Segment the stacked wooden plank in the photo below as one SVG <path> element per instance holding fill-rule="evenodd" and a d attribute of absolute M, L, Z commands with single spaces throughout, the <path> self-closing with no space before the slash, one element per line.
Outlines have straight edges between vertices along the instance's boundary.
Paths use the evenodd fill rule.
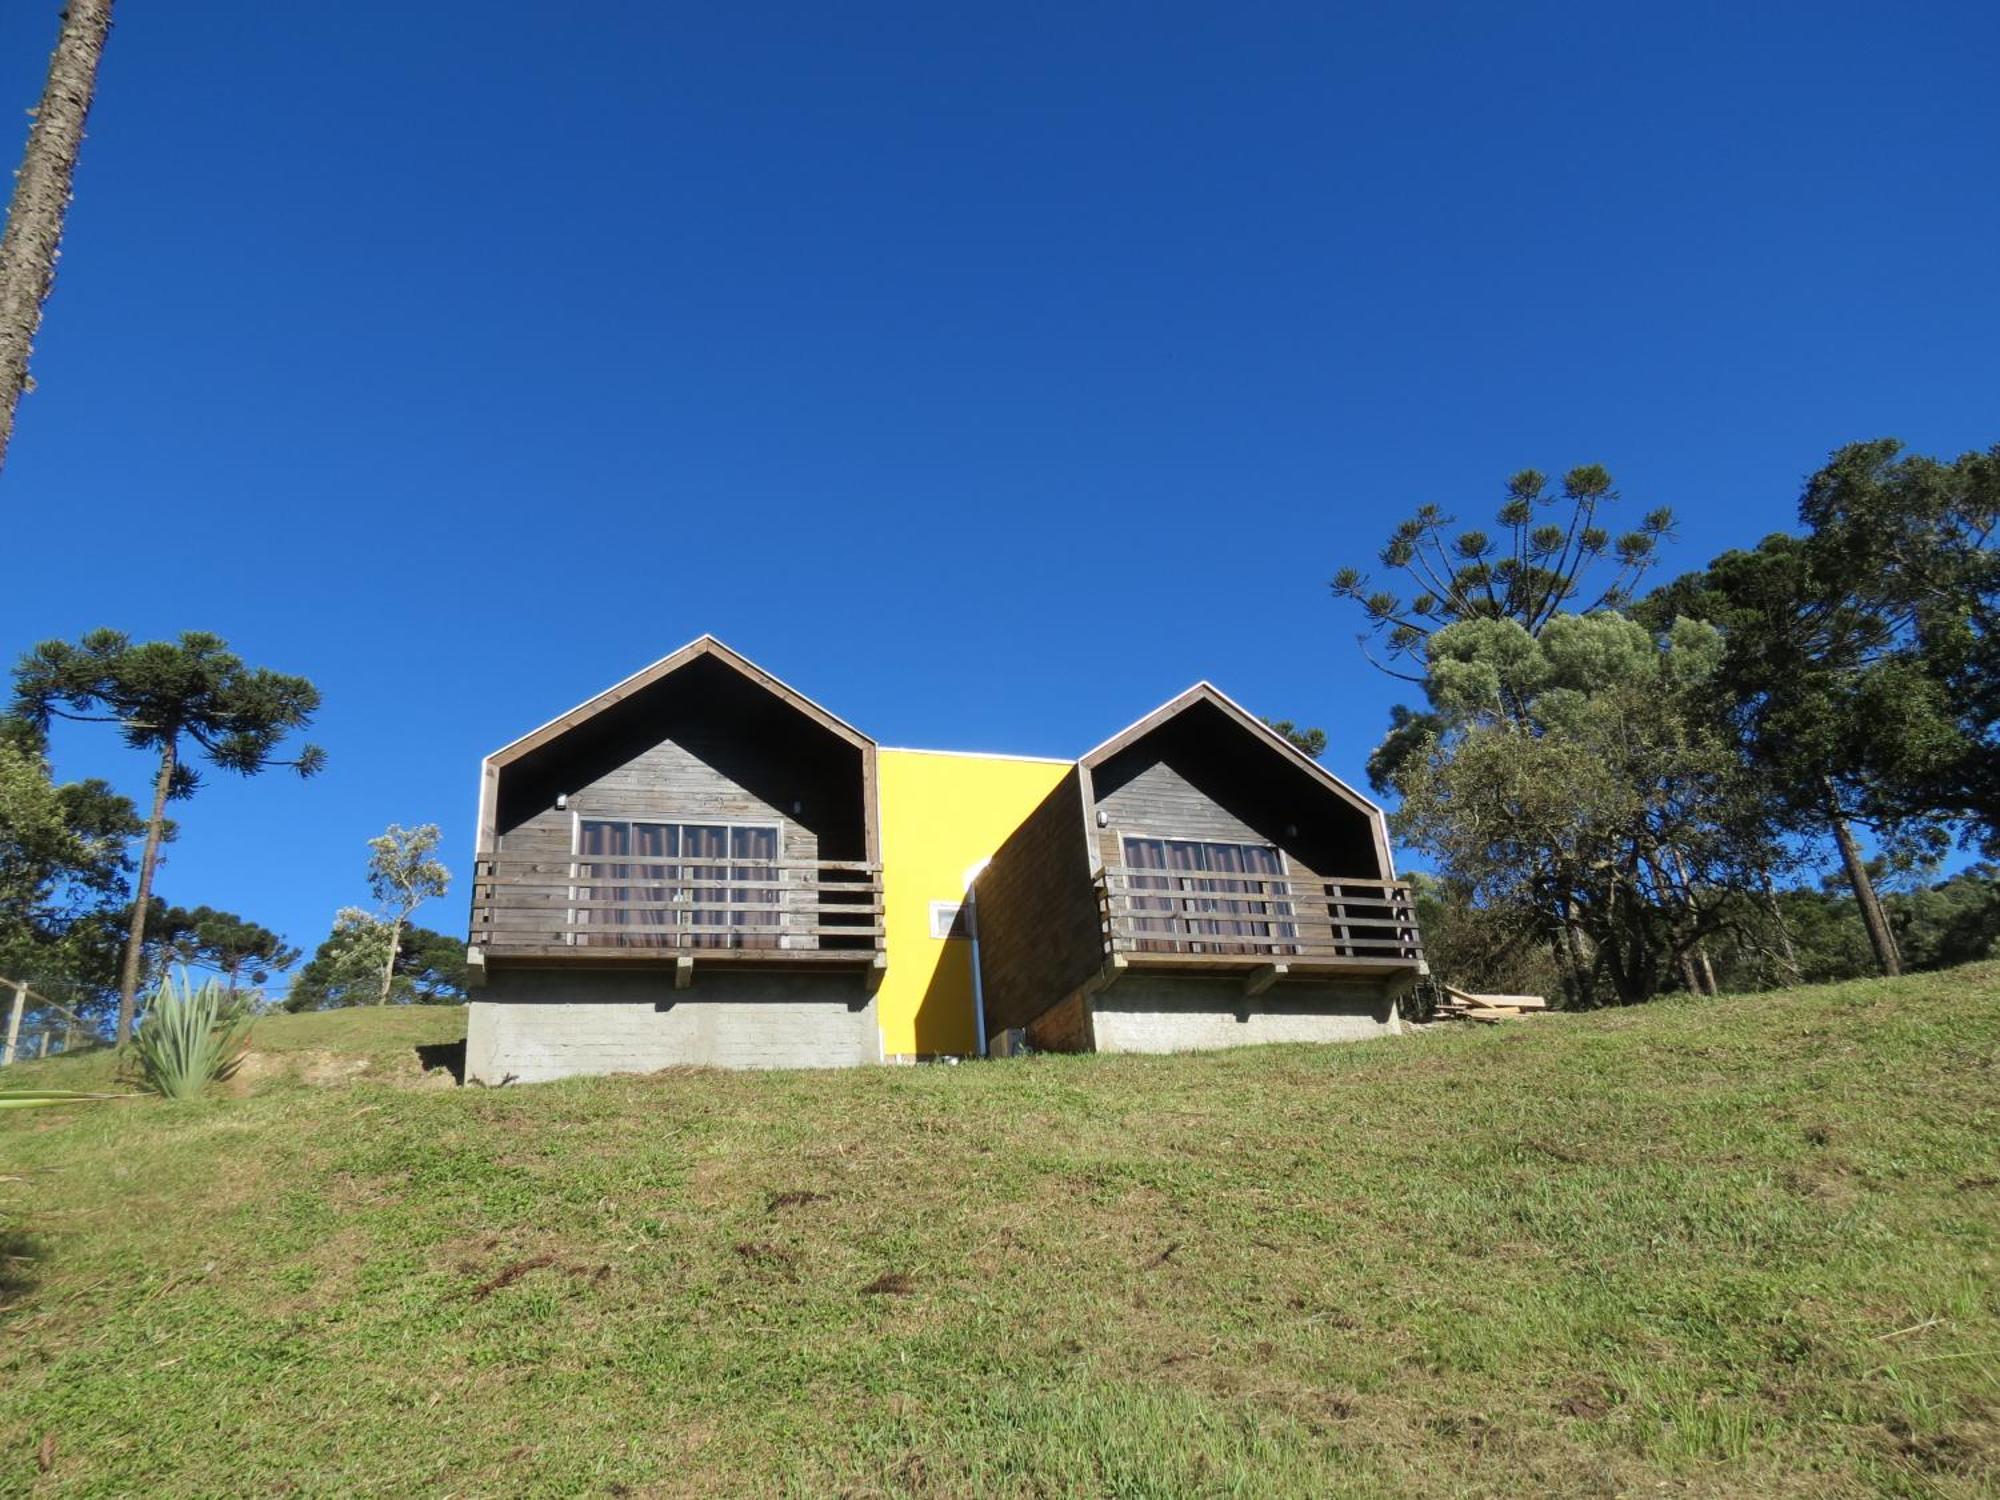
<path fill-rule="evenodd" d="M 1444 989 L 1444 999 L 1435 1011 L 1435 1019 L 1462 1019 L 1488 1024 L 1549 1010 L 1548 1001 L 1542 996 L 1473 993 L 1446 985 Z"/>

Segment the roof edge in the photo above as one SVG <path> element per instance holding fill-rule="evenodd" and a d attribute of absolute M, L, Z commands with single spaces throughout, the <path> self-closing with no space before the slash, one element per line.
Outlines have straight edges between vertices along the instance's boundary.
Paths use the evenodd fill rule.
<path fill-rule="evenodd" d="M 703 656 L 713 656 L 753 682 L 785 700 L 824 727 L 867 751 L 877 749 L 875 740 L 709 633 L 705 633 L 484 756 L 483 766 L 501 767 L 556 739 L 638 691 L 669 676 Z"/>
<path fill-rule="evenodd" d="M 1078 757 L 1079 764 L 1090 770 L 1202 702 L 1212 702 L 1244 727 L 1374 818 L 1387 817 L 1384 809 L 1311 756 L 1208 680 L 1202 679 Z"/>

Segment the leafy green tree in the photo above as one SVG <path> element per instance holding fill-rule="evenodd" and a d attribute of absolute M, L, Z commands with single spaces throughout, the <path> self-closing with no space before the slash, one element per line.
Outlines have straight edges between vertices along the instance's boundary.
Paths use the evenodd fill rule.
<path fill-rule="evenodd" d="M 38 990 L 76 1000 L 74 985 L 89 990 L 115 972 L 115 947 L 106 951 L 103 940 L 108 922 L 128 907 L 131 845 L 145 827 L 130 802 L 98 779 L 60 785 L 52 780 L 40 736 L 19 721 L 0 727 L 0 973 L 33 981 Z"/>
<path fill-rule="evenodd" d="M 182 964 L 209 969 L 223 977 L 226 997 L 233 1003 L 242 984 L 263 985 L 273 972 L 287 969 L 301 957 L 300 950 L 287 944 L 282 936 L 240 916 L 203 905 L 186 912 L 175 910 L 172 917 L 174 955 Z"/>
<path fill-rule="evenodd" d="M 1947 879 L 1884 898 L 1902 950 L 1912 967 L 1920 970 L 1950 967 L 2000 955 L 2000 867 L 1982 862 Z"/>
<path fill-rule="evenodd" d="M 346 908 L 337 915 L 333 930 L 296 977 L 283 1007 L 289 1011 L 305 1011 L 377 1003 L 382 966 L 389 939 L 389 924 L 359 908 Z M 405 925 L 395 952 L 391 1001 L 399 1004 L 461 1004 L 469 982 L 464 942 L 416 925 Z"/>
<path fill-rule="evenodd" d="M 1290 720 L 1267 720 L 1268 726 L 1281 735 L 1310 758 L 1317 760 L 1326 750 L 1329 738 L 1322 729 L 1315 727 L 1300 727 Z"/>
<path fill-rule="evenodd" d="M 157 770 L 121 973 L 116 1039 L 121 1045 L 129 1039 L 143 964 L 144 926 L 169 801 L 192 796 L 200 779 L 190 755 L 246 777 L 281 764 L 309 777 L 324 765 L 323 751 L 308 743 L 289 761 L 276 758 L 286 736 L 309 725 L 321 699 L 308 679 L 247 666 L 214 634 L 187 631 L 177 641 L 134 644 L 122 631 L 92 631 L 78 643 L 43 641 L 16 666 L 15 713 L 44 733 L 52 718 L 118 724 L 128 745 L 157 755 Z"/>
<path fill-rule="evenodd" d="M 1390 659 L 1422 664 L 1426 641 L 1438 631 L 1462 620 L 1509 620 L 1534 637 L 1561 613 L 1586 614 L 1625 607 L 1656 557 L 1658 542 L 1671 536 L 1675 518 L 1668 508 L 1653 509 L 1633 528 L 1615 536 L 1602 517 L 1620 498 L 1606 469 L 1591 464 L 1570 470 L 1558 491 L 1551 491 L 1547 476 L 1530 468 L 1511 477 L 1495 519 L 1498 535 L 1475 529 L 1458 530 L 1458 518 L 1426 503 L 1395 529 L 1379 556 L 1383 567 L 1400 576 L 1402 592 L 1375 586 L 1368 575 L 1353 567 L 1342 568 L 1330 584 L 1335 596 L 1361 606 L 1370 628 L 1358 637 L 1365 652 L 1371 638 L 1384 638 Z M 1394 672 L 1410 681 L 1422 681 L 1421 673 Z M 1588 592 L 1593 602 L 1577 606 Z"/>
<path fill-rule="evenodd" d="M 1842 873 L 1818 884 L 1777 891 L 1774 897 L 1792 940 L 1789 977 L 1775 976 L 1767 954 L 1739 940 L 1756 932 L 1747 924 L 1724 937 L 1717 959 L 1731 988 L 1749 990 L 1781 982 L 1826 982 L 1858 977 L 1878 970 L 1855 899 Z M 2000 955 L 2000 869 L 1990 864 L 1975 865 L 1944 880 L 1920 881 L 1908 890 L 1891 889 L 1897 875 L 1879 857 L 1869 863 L 1886 915 L 1894 928 L 1906 968 L 1913 970 L 1939 969 Z"/>
<path fill-rule="evenodd" d="M 1936 818 L 1973 825 L 1990 853 L 2000 849 L 2000 550 L 1994 544 L 2000 517 L 2000 445 L 1946 461 L 1906 453 L 1894 439 L 1844 446 L 1807 481 L 1798 509 L 1817 567 L 1838 585 L 1852 605 L 1889 623 L 1895 632 L 1891 670 L 1875 679 L 1899 718 L 1917 718 L 1921 734 L 1877 735 L 1869 741 L 1872 812 L 1889 823 Z"/>
<path fill-rule="evenodd" d="M 1703 623 L 1681 620 L 1657 637 L 1621 614 L 1557 615 L 1536 636 L 1514 619 L 1464 619 L 1428 639 L 1426 690 L 1440 729 L 1397 772 L 1403 802 L 1393 821 L 1399 833 L 1432 856 L 1446 885 L 1490 913 L 1512 913 L 1556 955 L 1573 1004 L 1644 1000 L 1665 985 L 1699 943 L 1725 927 L 1730 909 L 1723 897 L 1779 861 L 1744 794 L 1734 744 L 1708 726 L 1703 706 L 1724 650 L 1720 635 Z"/>
<path fill-rule="evenodd" d="M 413 912 L 426 900 L 443 895 L 449 887 L 450 873 L 434 854 L 441 835 L 437 824 L 426 824 L 407 830 L 393 822 L 384 833 L 370 840 L 369 884 L 378 904 L 378 915 L 388 926 L 377 1004 L 387 1004 L 395 975 L 395 957 L 401 953 L 401 935 Z"/>
<path fill-rule="evenodd" d="M 1895 854 L 1937 853 L 1953 820 L 1981 816 L 1981 787 L 1993 761 L 1990 683 L 1963 668 L 1989 650 L 1991 501 L 1975 498 L 1992 480 L 1992 464 L 1978 455 L 1950 467 L 1896 456 L 1895 443 L 1847 447 L 1807 483 L 1800 514 L 1816 528 L 1810 536 L 1773 535 L 1751 550 L 1730 552 L 1657 590 L 1636 612 L 1654 626 L 1684 614 L 1722 627 L 1730 646 L 1717 682 L 1747 762 L 1762 779 L 1773 822 L 1797 834 L 1833 840 L 1881 973 L 1900 973 L 1901 956 L 1854 827 L 1864 827 Z"/>
<path fill-rule="evenodd" d="M 465 941 L 419 926 L 408 926 L 403 931 L 396 974 L 408 1004 L 463 1004 L 471 981 Z"/>

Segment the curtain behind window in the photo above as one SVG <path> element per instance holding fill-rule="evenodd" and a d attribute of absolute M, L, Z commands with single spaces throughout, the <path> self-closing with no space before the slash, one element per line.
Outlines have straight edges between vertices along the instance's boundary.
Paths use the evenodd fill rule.
<path fill-rule="evenodd" d="M 680 873 L 677 867 L 665 863 L 635 868 L 635 874 L 650 883 L 635 886 L 633 900 L 648 904 L 630 913 L 629 926 L 640 930 L 628 933 L 627 942 L 639 946 L 670 946 L 675 940 L 676 914 L 662 904 L 675 900 L 675 881 Z M 632 852 L 636 860 L 668 861 L 679 854 L 680 830 L 675 824 L 640 823 L 632 825 Z"/>
<path fill-rule="evenodd" d="M 774 878 L 776 874 L 771 868 L 778 856 L 778 830 L 771 827 L 742 827 L 730 829 L 730 858 L 753 863 L 731 865 L 729 873 L 733 881 L 752 881 L 762 878 Z M 779 908 L 783 897 L 779 888 L 740 887 L 733 890 L 732 924 L 739 927 L 765 928 L 781 925 L 783 913 Z M 766 932 L 737 933 L 738 945 L 745 948 L 779 948 L 780 934 Z"/>
<path fill-rule="evenodd" d="M 735 931 L 783 925 L 784 887 L 775 866 L 781 844 L 776 827 L 596 819 L 579 820 L 576 866 L 576 906 L 570 911 L 572 940 L 579 945 L 778 948 L 782 937 L 776 932 Z M 769 887 L 750 883 L 770 879 Z"/>
<path fill-rule="evenodd" d="M 1282 878 L 1283 864 L 1279 851 L 1268 846 L 1212 841 L 1128 837 L 1123 840 L 1127 869 L 1136 872 L 1128 877 L 1131 928 L 1139 951 L 1236 952 L 1290 951 L 1296 939 L 1296 925 L 1272 919 L 1292 915 L 1292 907 L 1266 881 Z"/>
<path fill-rule="evenodd" d="M 688 873 L 691 884 L 690 898 L 694 904 L 688 918 L 691 946 L 715 948 L 731 947 L 731 936 L 726 929 L 731 924 L 730 891 L 726 885 L 700 883 L 731 879 L 726 863 L 690 865 Z M 721 825 L 684 824 L 681 829 L 684 857 L 691 861 L 725 862 L 729 857 L 729 828 Z"/>
<path fill-rule="evenodd" d="M 633 899 L 629 887 L 621 883 L 631 875 L 629 865 L 609 861 L 631 854 L 629 823 L 585 819 L 580 823 L 578 878 L 586 883 L 577 886 L 578 900 L 591 903 L 608 902 L 624 903 Z M 614 929 L 623 927 L 630 914 L 622 905 L 615 907 L 580 906 L 571 912 L 575 943 L 582 945 L 617 945 L 620 935 Z"/>

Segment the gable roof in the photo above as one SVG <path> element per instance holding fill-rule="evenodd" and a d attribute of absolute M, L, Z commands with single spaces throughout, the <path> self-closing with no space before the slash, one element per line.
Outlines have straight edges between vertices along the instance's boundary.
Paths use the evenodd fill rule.
<path fill-rule="evenodd" d="M 1214 707 L 1256 739 L 1291 760 L 1353 806 L 1379 820 L 1383 815 L 1382 808 L 1298 748 L 1292 742 L 1204 679 L 1085 753 L 1079 763 L 1092 772 L 1116 755 L 1193 708 L 1205 704 Z"/>
<path fill-rule="evenodd" d="M 489 768 L 498 769 L 542 747 L 635 694 L 705 657 L 714 658 L 822 727 L 865 752 L 876 748 L 871 738 L 715 638 L 706 634 L 634 673 L 594 697 L 503 746 L 485 758 Z"/>

